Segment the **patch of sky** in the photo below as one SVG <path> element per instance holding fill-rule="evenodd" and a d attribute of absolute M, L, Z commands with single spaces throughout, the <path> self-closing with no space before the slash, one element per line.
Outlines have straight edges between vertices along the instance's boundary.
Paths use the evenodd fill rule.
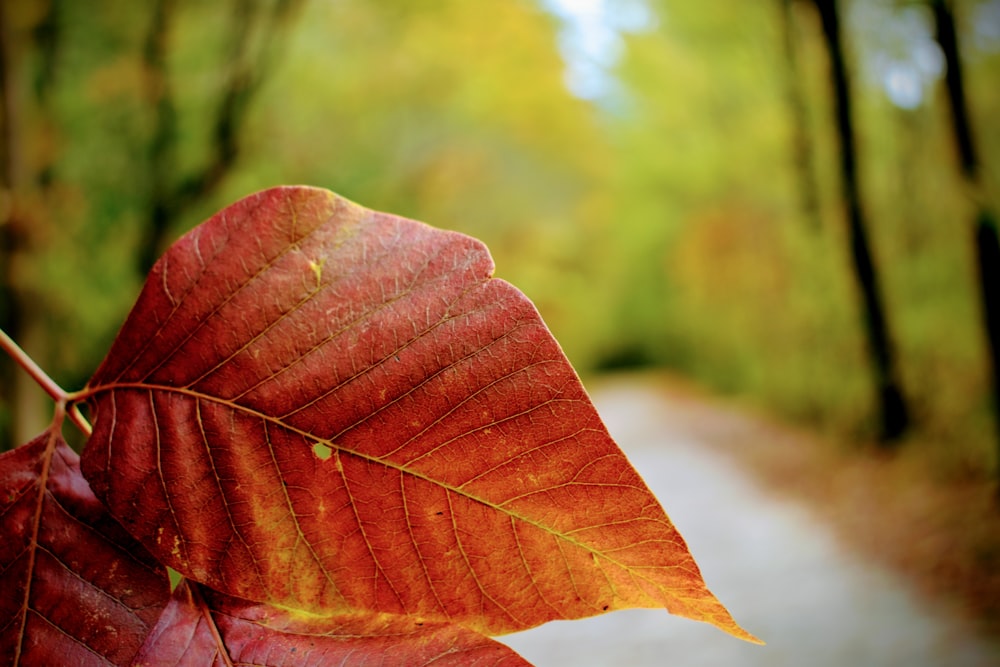
<path fill-rule="evenodd" d="M 977 50 L 985 52 L 995 52 L 1000 50 L 1000 0 L 989 0 L 978 5 L 972 10 L 971 24 L 973 45 Z"/>
<path fill-rule="evenodd" d="M 923 104 L 945 73 L 945 59 L 935 39 L 933 18 L 928 8 L 919 2 L 906 4 L 890 0 L 865 0 L 852 5 L 850 28 L 853 34 L 860 36 L 863 66 L 868 80 L 881 88 L 892 103 L 901 109 L 915 109 Z M 974 5 L 958 5 L 968 12 L 957 17 L 963 49 L 963 57 L 973 59 L 982 54 L 1000 51 L 1000 0 L 988 0 Z"/>
<path fill-rule="evenodd" d="M 854 3 L 851 18 L 852 33 L 861 36 L 862 60 L 867 79 L 881 88 L 892 104 L 903 109 L 912 110 L 922 105 L 944 72 L 945 64 L 943 55 L 934 38 L 932 18 L 924 6 L 902 5 L 883 1 Z"/>
<path fill-rule="evenodd" d="M 882 90 L 892 104 L 903 109 L 915 109 L 923 104 L 944 74 L 944 58 L 934 37 L 933 19 L 925 6 L 888 0 L 863 0 L 851 4 L 849 34 L 859 36 L 864 73 L 869 82 Z M 558 47 L 566 65 L 565 84 L 573 95 L 606 106 L 618 106 L 624 93 L 613 72 L 624 52 L 624 35 L 654 30 L 661 20 L 645 0 L 542 0 L 541 5 L 561 22 Z M 1000 50 L 1000 0 L 986 0 L 970 7 L 967 24 L 967 37 L 973 50 L 988 53 Z"/>
<path fill-rule="evenodd" d="M 656 15 L 644 0 L 543 0 L 542 6 L 559 19 L 561 26 L 558 37 L 559 50 L 566 64 L 565 81 L 568 90 L 577 97 L 600 103 L 606 103 L 622 93 L 613 71 L 624 51 L 624 34 L 653 30 L 659 24 Z"/>

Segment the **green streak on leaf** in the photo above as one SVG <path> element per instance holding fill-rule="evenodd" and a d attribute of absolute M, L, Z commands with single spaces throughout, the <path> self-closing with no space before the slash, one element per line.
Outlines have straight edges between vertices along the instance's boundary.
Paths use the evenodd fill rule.
<path fill-rule="evenodd" d="M 167 571 L 170 583 L 170 591 L 173 592 L 183 579 L 183 575 L 171 568 L 167 566 Z"/>

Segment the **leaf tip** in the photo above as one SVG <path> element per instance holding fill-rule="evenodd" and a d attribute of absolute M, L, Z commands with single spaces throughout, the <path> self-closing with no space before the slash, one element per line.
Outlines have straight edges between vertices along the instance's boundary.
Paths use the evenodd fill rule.
<path fill-rule="evenodd" d="M 727 614 L 725 618 L 721 619 L 714 619 L 707 621 L 734 637 L 753 644 L 762 645 L 766 645 L 766 642 L 747 631 L 735 622 L 733 618 Z"/>

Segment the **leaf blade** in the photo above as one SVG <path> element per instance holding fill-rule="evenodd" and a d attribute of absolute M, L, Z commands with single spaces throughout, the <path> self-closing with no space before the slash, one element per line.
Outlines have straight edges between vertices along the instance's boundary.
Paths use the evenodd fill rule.
<path fill-rule="evenodd" d="M 312 611 L 361 610 L 444 619 L 487 633 L 505 633 L 557 618 L 576 618 L 630 606 L 665 607 L 749 639 L 707 589 L 679 534 L 608 434 L 575 374 L 530 301 L 508 283 L 491 278 L 493 262 L 479 241 L 390 215 L 375 213 L 326 192 L 309 188 L 283 188 L 262 192 L 225 210 L 181 240 L 158 262 L 112 350 L 87 387 L 96 427 L 84 455 L 84 472 L 118 518 L 168 564 L 187 576 L 239 597 Z M 130 475 L 112 474 L 127 464 Z"/>
<path fill-rule="evenodd" d="M 154 623 L 169 594 L 165 571 L 154 562 L 148 553 L 111 519 L 90 490 L 79 471 L 79 459 L 53 428 L 25 445 L 0 455 L 0 515 L 3 525 L 0 552 L 0 654 L 4 664 L 43 664 L 126 665 L 137 651 L 148 627 Z"/>
<path fill-rule="evenodd" d="M 175 591 L 171 601 L 136 658 L 136 666 L 255 664 L 270 667 L 289 667 L 302 664 L 334 664 L 357 667 L 388 664 L 468 667 L 531 667 L 508 647 L 459 626 L 371 612 L 353 612 L 328 616 L 306 616 L 200 589 L 198 585 L 185 581 Z"/>

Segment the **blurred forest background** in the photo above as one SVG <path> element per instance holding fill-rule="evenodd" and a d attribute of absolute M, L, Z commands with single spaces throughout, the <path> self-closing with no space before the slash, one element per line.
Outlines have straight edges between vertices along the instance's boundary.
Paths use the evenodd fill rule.
<path fill-rule="evenodd" d="M 149 2 L 0 0 L 2 123 L 0 141 L 0 324 L 68 390 L 82 387 L 110 345 L 152 262 L 173 239 L 225 205 L 265 186 L 299 183 L 326 187 L 366 206 L 472 234 L 489 244 L 501 276 L 528 293 L 583 376 L 634 365 L 668 368 L 849 442 L 891 438 L 900 446 L 917 448 L 951 478 L 987 479 L 997 468 L 993 378 L 980 294 L 976 219 L 987 237 L 997 205 L 1000 126 L 1000 0 L 735 0 L 699 3 L 680 0 L 390 0 L 156 0 Z M 37 433 L 51 410 L 4 358 L 0 431 L 9 447 Z M 957 148 L 939 23 L 943 15 L 955 20 L 974 157 L 971 167 Z M 873 303 L 882 310 L 888 364 L 872 351 L 871 316 L 858 278 L 857 229 L 848 222 L 855 207 L 877 281 Z M 832 9 L 838 16 L 855 160 L 844 161 L 830 38 Z M 886 429 L 886 381 L 905 410 L 895 428 Z M 856 174 L 857 208 L 844 198 L 844 164 Z"/>

